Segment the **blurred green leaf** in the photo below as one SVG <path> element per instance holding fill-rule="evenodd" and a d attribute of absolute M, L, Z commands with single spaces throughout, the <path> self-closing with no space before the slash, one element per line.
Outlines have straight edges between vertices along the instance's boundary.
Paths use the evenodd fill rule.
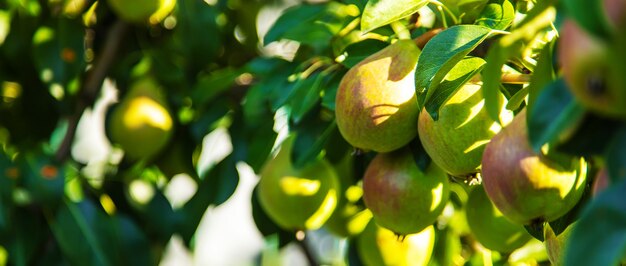
<path fill-rule="evenodd" d="M 64 195 L 65 183 L 65 167 L 54 162 L 51 158 L 46 155 L 40 154 L 27 154 L 24 159 L 22 169 L 24 173 L 23 178 L 24 187 L 32 194 L 34 199 L 41 205 L 54 207 L 62 201 Z"/>
<path fill-rule="evenodd" d="M 565 252 L 564 265 L 618 265 L 626 250 L 626 203 L 623 199 L 624 194 L 626 194 L 626 180 L 621 180 L 596 196 L 584 209 L 565 246 Z"/>
<path fill-rule="evenodd" d="M 182 208 L 178 210 L 180 214 L 180 222 L 177 231 L 182 237 L 187 244 L 189 244 L 207 208 L 211 205 L 218 205 L 224 203 L 234 192 L 239 180 L 239 176 L 236 167 L 235 157 L 231 154 L 212 168 L 203 176 L 196 192 L 192 197 Z"/>
<path fill-rule="evenodd" d="M 182 58 L 187 66 L 187 71 L 193 75 L 199 70 L 202 69 L 216 58 L 218 54 L 223 40 L 220 33 L 220 29 L 217 23 L 219 14 L 215 7 L 203 1 L 195 1 L 177 0 L 176 22 L 176 26 L 173 31 L 173 38 L 171 38 L 178 53 L 183 56 Z"/>
<path fill-rule="evenodd" d="M 492 30 L 484 26 L 472 25 L 457 25 L 449 28 L 436 35 L 425 46 L 419 58 L 415 72 L 416 88 L 416 92 L 418 96 L 418 102 L 419 106 L 424 106 L 429 101 L 439 84 L 453 67 L 475 48 L 492 34 Z"/>
<path fill-rule="evenodd" d="M 346 69 L 342 69 L 335 73 L 325 86 L 323 93 L 322 101 L 321 105 L 329 110 L 334 113 L 336 106 L 336 97 L 337 91 L 341 81 L 347 70 Z"/>
<path fill-rule="evenodd" d="M 428 0 L 371 0 L 366 3 L 361 19 L 361 31 L 368 32 L 372 30 L 399 20 L 412 14 L 427 4 L 428 4 Z"/>
<path fill-rule="evenodd" d="M 528 120 L 528 132 L 531 145 L 535 151 L 539 152 L 544 144 L 557 142 L 561 137 L 574 129 L 580 122 L 583 118 L 585 110 L 573 97 L 562 79 L 559 79 L 547 85 L 537 97 L 535 103 L 528 111 L 527 122 Z"/>
<path fill-rule="evenodd" d="M 207 104 L 213 100 L 222 93 L 226 91 L 231 88 L 234 83 L 236 78 L 241 74 L 242 74 L 242 70 L 238 69 L 229 68 L 226 68 L 213 72 L 210 74 L 199 77 L 198 81 L 194 87 L 192 94 L 192 99 L 200 105 Z"/>
<path fill-rule="evenodd" d="M 80 19 L 71 19 L 61 18 L 56 20 L 52 20 L 51 26 L 42 26 L 38 28 L 33 37 L 33 55 L 42 81 L 50 85 L 55 84 L 60 85 L 64 90 L 71 80 L 77 78 L 84 70 L 86 63 L 84 56 L 84 32 L 85 32 Z"/>
<path fill-rule="evenodd" d="M 106 217 L 104 215 L 89 199 L 78 203 L 64 201 L 53 219 L 48 222 L 63 253 L 69 260 L 75 264 L 106 265 L 112 265 L 105 249 L 109 249 L 113 247 L 103 246 L 103 243 L 98 234 L 98 223 Z"/>
<path fill-rule="evenodd" d="M 524 43 L 534 39 L 538 32 L 542 31 L 551 26 L 556 16 L 556 10 L 552 7 L 547 5 L 548 0 L 539 4 L 528 13 L 523 21 L 511 33 L 500 38 L 489 50 L 485 59 L 487 63 L 482 73 L 483 84 L 482 89 L 485 100 L 485 107 L 491 117 L 495 121 L 501 122 L 499 117 L 500 111 L 500 107 L 499 96 L 501 83 L 502 67 L 511 57 L 516 56 L 523 50 Z"/>
<path fill-rule="evenodd" d="M 345 66 L 349 68 L 353 67 L 355 65 L 369 56 L 381 50 L 390 44 L 389 43 L 374 39 L 367 39 L 362 41 L 351 44 L 346 47 L 344 51 L 346 57 L 341 63 Z"/>
<path fill-rule="evenodd" d="M 308 123 L 295 126 L 294 129 L 296 132 L 296 139 L 294 143 L 294 147 L 291 154 L 292 161 L 295 167 L 299 168 L 318 159 L 318 156 L 325 146 L 326 143 L 329 139 L 334 131 L 338 130 L 334 120 L 329 123 L 321 122 L 322 121 Z"/>
<path fill-rule="evenodd" d="M 458 62 L 448 73 L 443 81 L 439 85 L 436 91 L 432 95 L 429 101 L 426 102 L 425 106 L 426 110 L 435 121 L 438 121 L 438 113 L 441 106 L 461 87 L 482 70 L 486 62 L 481 57 L 468 57 Z"/>
<path fill-rule="evenodd" d="M 508 0 L 492 0 L 485 6 L 475 24 L 487 27 L 492 29 L 499 30 L 505 30 L 511 25 L 515 18 L 515 9 L 512 3 Z"/>
<path fill-rule="evenodd" d="M 609 176 L 612 183 L 620 182 L 626 179 L 626 151 L 623 150 L 626 144 L 626 126 L 622 125 L 618 130 L 616 130 L 615 134 L 608 145 L 606 152 L 606 163 Z"/>
<path fill-rule="evenodd" d="M 606 149 L 610 146 L 613 139 L 616 133 L 621 126 L 621 121 L 612 120 L 608 118 L 599 116 L 592 113 L 587 113 L 575 131 L 566 139 L 556 147 L 559 151 L 567 153 L 572 155 L 590 157 L 605 154 Z"/>
<path fill-rule="evenodd" d="M 563 3 L 567 11 L 569 16 L 573 17 L 574 20 L 586 30 L 597 37 L 608 38 L 611 34 L 608 18 L 604 10 L 607 8 L 603 5 L 604 1 L 567 0 L 564 0 Z"/>
<path fill-rule="evenodd" d="M 553 56 L 554 46 L 555 42 L 553 41 L 544 46 L 541 51 L 537 60 L 537 65 L 534 70 L 532 74 L 530 82 L 527 88 L 529 96 L 528 104 L 529 108 L 533 108 L 534 103 L 536 99 L 543 89 L 555 80 L 555 76 L 553 62 Z"/>

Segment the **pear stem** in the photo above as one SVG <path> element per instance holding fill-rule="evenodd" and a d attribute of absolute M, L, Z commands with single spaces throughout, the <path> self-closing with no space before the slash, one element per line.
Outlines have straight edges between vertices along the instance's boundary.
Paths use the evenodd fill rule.
<path fill-rule="evenodd" d="M 107 34 L 107 39 L 101 52 L 99 57 L 97 58 L 82 84 L 80 95 L 77 102 L 75 111 L 69 118 L 67 131 L 61 144 L 55 155 L 56 159 L 61 162 L 69 158 L 71 150 L 71 146 L 74 138 L 79 121 L 84 111 L 95 102 L 99 93 L 103 82 L 107 75 L 108 71 L 113 63 L 118 50 L 130 26 L 125 22 L 118 19 L 109 30 Z"/>
<path fill-rule="evenodd" d="M 506 73 L 501 76 L 501 82 L 507 84 L 527 84 L 530 82 L 531 76 L 530 74 L 524 74 Z"/>
<path fill-rule="evenodd" d="M 411 39 L 411 35 L 409 31 L 405 25 L 399 21 L 395 21 L 390 24 L 390 25 L 395 33 L 398 37 L 398 39 L 403 40 L 407 40 Z"/>

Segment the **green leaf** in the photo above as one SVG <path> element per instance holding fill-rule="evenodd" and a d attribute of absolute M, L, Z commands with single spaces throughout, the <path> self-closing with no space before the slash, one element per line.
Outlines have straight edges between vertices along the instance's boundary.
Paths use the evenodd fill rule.
<path fill-rule="evenodd" d="M 186 67 L 185 71 L 189 72 L 195 75 L 197 70 L 204 68 L 209 62 L 213 62 L 218 55 L 224 41 L 219 27 L 217 23 L 220 12 L 215 6 L 210 5 L 203 1 L 177 1 L 176 9 L 176 26 L 173 30 L 173 38 L 170 39 L 176 53 L 183 56 L 175 60 L 184 59 L 183 63 Z M 162 46 L 158 46 L 159 50 L 163 50 Z"/>
<path fill-rule="evenodd" d="M 225 68 L 213 72 L 209 75 L 199 77 L 197 82 L 194 87 L 192 94 L 192 99 L 200 105 L 209 103 L 214 99 L 221 93 L 225 92 L 226 90 L 230 89 L 235 80 L 242 72 L 242 71 L 238 69 L 229 68 Z"/>
<path fill-rule="evenodd" d="M 112 265 L 109 258 L 106 254 L 105 249 L 101 240 L 98 235 L 97 222 L 105 217 L 95 206 L 91 201 L 86 200 L 79 203 L 65 201 L 58 210 L 54 219 L 50 221 L 50 227 L 64 255 L 75 264 L 106 265 Z"/>
<path fill-rule="evenodd" d="M 532 74 L 530 82 L 527 88 L 529 96 L 528 104 L 529 108 L 533 107 L 535 100 L 542 90 L 553 81 L 554 81 L 555 77 L 553 62 L 553 51 L 555 42 L 553 41 L 543 47 L 537 59 L 537 64 Z"/>
<path fill-rule="evenodd" d="M 379 40 L 371 39 L 368 39 L 348 45 L 344 51 L 346 58 L 341 63 L 348 68 L 352 67 L 366 58 L 371 55 L 383 49 L 389 45 L 388 43 Z"/>
<path fill-rule="evenodd" d="M 328 73 L 318 72 L 304 78 L 300 78 L 294 85 L 293 90 L 287 100 L 289 105 L 291 106 L 291 117 L 295 123 L 299 123 L 306 113 L 313 108 L 320 98 L 320 93 L 323 88 L 325 78 L 328 76 Z"/>
<path fill-rule="evenodd" d="M 86 64 L 84 57 L 84 29 L 79 19 L 58 19 L 53 27 L 43 26 L 36 31 L 33 37 L 33 56 L 40 75 L 41 80 L 48 84 L 57 84 L 65 88 L 67 84 L 73 79 L 77 78 L 84 70 Z"/>
<path fill-rule="evenodd" d="M 291 155 L 293 163 L 296 168 L 299 168 L 313 161 L 317 160 L 318 156 L 325 146 L 326 143 L 335 131 L 338 130 L 334 120 L 329 123 L 311 123 L 303 124 L 295 128 L 296 132 L 296 139 L 294 143 L 294 148 Z"/>
<path fill-rule="evenodd" d="M 504 30 L 508 28 L 515 19 L 515 10 L 513 5 L 510 1 L 506 0 L 493 0 L 486 5 L 481 13 L 480 17 L 476 20 L 475 24 L 487 27 L 496 30 Z"/>
<path fill-rule="evenodd" d="M 429 3 L 427 0 L 369 0 L 364 8 L 361 20 L 361 31 L 368 32 L 379 27 L 384 26 L 408 16 L 411 15 L 424 6 Z"/>
<path fill-rule="evenodd" d="M 603 38 L 608 38 L 611 33 L 608 18 L 605 13 L 603 4 L 606 1 L 596 1 L 574 0 L 564 0 L 563 3 L 567 11 L 569 16 L 573 17 L 579 25 L 595 36 Z"/>
<path fill-rule="evenodd" d="M 578 156 L 592 157 L 593 156 L 604 155 L 608 147 L 612 146 L 611 142 L 622 125 L 623 122 L 614 120 L 591 113 L 587 113 L 575 132 L 556 147 L 559 151 Z"/>
<path fill-rule="evenodd" d="M 451 69 L 470 52 L 492 34 L 492 30 L 483 26 L 471 25 L 457 25 L 449 28 L 436 35 L 426 45 L 420 55 L 415 72 L 416 88 L 419 106 L 424 106 L 432 96 L 439 84 Z"/>
<path fill-rule="evenodd" d="M 123 214 L 117 214 L 111 218 L 110 223 L 115 241 L 115 245 L 118 251 L 120 263 L 128 265 L 145 266 L 154 265 L 153 259 L 151 256 L 150 243 L 140 227 L 129 217 Z"/>
<path fill-rule="evenodd" d="M 530 143 L 534 150 L 539 152 L 544 144 L 549 143 L 553 143 L 559 140 L 559 137 L 572 130 L 583 118 L 585 110 L 572 96 L 562 79 L 559 79 L 549 85 L 538 95 L 535 103 L 532 108 L 528 108 L 528 130 Z"/>
<path fill-rule="evenodd" d="M 269 30 L 264 37 L 263 41 L 265 45 L 266 45 L 272 42 L 280 40 L 283 36 L 293 29 L 294 26 L 305 24 L 307 23 L 312 24 L 320 13 L 324 10 L 325 6 L 323 5 L 300 5 L 287 9 L 276 21 Z"/>
<path fill-rule="evenodd" d="M 438 113 L 441 106 L 462 86 L 482 70 L 486 62 L 481 57 L 470 57 L 459 61 L 448 73 L 445 79 L 440 83 L 438 88 L 432 95 L 432 96 L 425 106 L 426 110 L 436 122 L 438 119 Z"/>
<path fill-rule="evenodd" d="M 615 135 L 610 142 L 607 149 L 606 154 L 606 161 L 608 173 L 611 180 L 611 182 L 620 182 L 626 179 L 626 152 L 624 148 L 626 144 L 626 126 L 622 126 L 616 131 Z"/>
<path fill-rule="evenodd" d="M 52 161 L 52 158 L 42 154 L 27 154 L 24 159 L 22 169 L 24 173 L 24 187 L 33 195 L 33 199 L 37 201 L 40 204 L 47 206 L 55 206 L 60 203 L 63 198 L 65 186 L 65 167 Z"/>
<path fill-rule="evenodd" d="M 502 69 L 503 65 L 512 57 L 519 54 L 523 50 L 524 44 L 535 38 L 538 32 L 544 30 L 552 25 L 556 15 L 556 10 L 552 7 L 539 4 L 529 12 L 524 20 L 519 27 L 512 31 L 511 34 L 504 36 L 490 48 L 485 59 L 487 63 L 482 73 L 483 84 L 482 89 L 485 100 L 485 106 L 490 116 L 494 121 L 501 122 L 499 117 L 500 111 L 500 107 L 499 96 L 501 83 Z"/>
<path fill-rule="evenodd" d="M 573 229 L 565 247 L 565 251 L 564 265 L 618 265 L 626 250 L 626 201 L 623 200 L 626 193 L 626 180 L 621 180 L 599 194 L 585 207 L 578 221 Z"/>
<path fill-rule="evenodd" d="M 179 211 L 181 216 L 179 226 L 177 230 L 187 244 L 189 244 L 207 208 L 211 205 L 218 205 L 225 202 L 234 192 L 239 180 L 239 176 L 236 167 L 236 162 L 232 153 L 216 165 L 204 175 L 200 183 L 196 192 L 192 197 Z"/>

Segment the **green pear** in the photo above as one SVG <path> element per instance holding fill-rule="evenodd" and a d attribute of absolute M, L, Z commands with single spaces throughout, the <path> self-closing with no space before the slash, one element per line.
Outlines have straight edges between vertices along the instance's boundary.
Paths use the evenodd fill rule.
<path fill-rule="evenodd" d="M 356 183 L 356 179 L 354 176 L 354 156 L 348 152 L 338 163 L 334 165 L 340 181 L 342 192 L 339 196 L 337 206 L 325 224 L 325 228 L 331 233 L 340 237 L 351 237 L 361 233 L 372 218 L 372 214 L 370 210 L 366 208 L 363 204 L 358 202 L 362 199 L 363 191 L 360 183 Z"/>
<path fill-rule="evenodd" d="M 110 138 L 112 142 L 119 145 L 124 151 L 126 157 L 132 160 L 146 159 L 150 159 L 159 154 L 163 148 L 165 148 L 172 137 L 174 128 L 173 121 L 164 93 L 161 88 L 153 78 L 149 77 L 145 77 L 134 82 L 127 93 L 117 106 L 111 113 L 109 127 Z"/>
<path fill-rule="evenodd" d="M 526 110 L 524 109 L 486 145 L 482 161 L 482 181 L 486 192 L 490 199 L 504 215 L 512 221 L 521 224 L 530 224 L 534 222 L 553 221 L 571 210 L 581 198 L 586 182 L 587 163 L 581 158 L 571 158 L 556 160 L 544 154 L 544 152 L 536 153 L 529 144 L 526 120 Z"/>
<path fill-rule="evenodd" d="M 424 173 L 416 164 L 411 152 L 405 148 L 391 153 L 378 153 L 368 166 L 363 178 L 364 201 L 366 206 L 372 211 L 376 223 L 400 235 L 406 235 L 419 232 L 433 223 L 442 212 L 448 200 L 450 188 L 449 182 L 444 171 L 432 162 Z"/>
<path fill-rule="evenodd" d="M 418 134 L 416 129 L 419 110 L 415 93 L 414 74 L 420 50 L 412 40 L 399 40 L 360 62 L 349 70 L 342 78 L 336 96 L 336 121 L 341 135 L 354 147 L 368 151 L 387 152 L 395 150 L 409 143 Z"/>
<path fill-rule="evenodd" d="M 364 265 L 369 266 L 389 265 L 400 266 L 427 266 L 433 252 L 435 241 L 435 231 L 432 225 L 427 227 L 419 233 L 411 234 L 404 237 L 400 238 L 391 231 L 377 225 L 372 221 L 367 226 L 363 232 L 357 237 L 356 242 L 358 254 Z"/>
<path fill-rule="evenodd" d="M 144 23 L 157 24 L 172 12 L 176 4 L 176 0 L 107 0 L 107 2 L 116 15 L 129 22 L 136 23 Z"/>
<path fill-rule="evenodd" d="M 283 229 L 290 230 L 314 230 L 320 228 L 328 219 L 336 207 L 340 189 L 340 184 L 336 172 L 325 159 L 320 159 L 310 163 L 301 168 L 296 168 L 291 162 L 291 154 L 295 137 L 291 136 L 283 142 L 277 155 L 266 163 L 261 172 L 258 187 L 258 199 L 261 206 L 272 220 Z"/>
<path fill-rule="evenodd" d="M 519 248 L 531 239 L 531 237 L 522 225 L 516 224 L 505 218 L 502 214 L 488 198 L 482 186 L 477 186 L 470 192 L 466 207 L 466 218 L 472 234 L 484 247 L 496 251 L 509 253 Z"/>
<path fill-rule="evenodd" d="M 465 84 L 440 107 L 438 120 L 434 121 L 428 112 L 424 108 L 419 116 L 418 128 L 419 138 L 425 150 L 435 163 L 448 173 L 454 176 L 462 177 L 477 173 L 480 169 L 482 157 L 485 146 L 494 135 L 499 132 L 502 127 L 490 117 L 484 105 L 484 100 L 481 90 L 481 84 L 471 82 Z M 505 109 L 503 105 L 500 118 L 505 126 L 512 119 L 513 113 Z M 501 96 L 502 103 L 507 101 Z"/>

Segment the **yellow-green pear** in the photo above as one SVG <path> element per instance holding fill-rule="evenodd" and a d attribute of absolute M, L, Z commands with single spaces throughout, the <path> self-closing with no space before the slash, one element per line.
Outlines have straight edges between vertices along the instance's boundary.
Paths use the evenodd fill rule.
<path fill-rule="evenodd" d="M 176 4 L 176 0 L 106 0 L 111 8 L 118 16 L 127 21 L 133 23 L 142 23 L 157 24 L 163 20 L 168 15 L 172 12 Z"/>
<path fill-rule="evenodd" d="M 418 134 L 416 129 L 419 111 L 416 98 L 414 75 L 418 57 L 421 51 L 412 40 L 399 40 L 365 59 L 354 66 L 342 77 L 336 96 L 336 119 L 339 130 L 348 143 L 357 148 L 368 151 L 387 152 L 395 150 L 409 143 Z"/>
<path fill-rule="evenodd" d="M 340 184 L 336 172 L 324 158 L 309 163 L 301 168 L 296 168 L 291 162 L 291 153 L 294 143 L 295 135 L 292 135 L 283 142 L 277 155 L 268 161 L 261 172 L 258 187 L 258 199 L 261 206 L 272 220 L 283 229 L 290 230 L 312 230 L 320 228 L 329 218 L 336 206 L 340 189 Z"/>
<path fill-rule="evenodd" d="M 109 128 L 110 137 L 112 142 L 119 145 L 124 151 L 126 157 L 132 160 L 145 159 L 150 159 L 157 155 L 168 143 L 173 134 L 174 126 L 173 121 L 164 93 L 159 85 L 153 77 L 144 77 L 131 84 L 128 92 L 112 112 L 110 117 Z"/>

